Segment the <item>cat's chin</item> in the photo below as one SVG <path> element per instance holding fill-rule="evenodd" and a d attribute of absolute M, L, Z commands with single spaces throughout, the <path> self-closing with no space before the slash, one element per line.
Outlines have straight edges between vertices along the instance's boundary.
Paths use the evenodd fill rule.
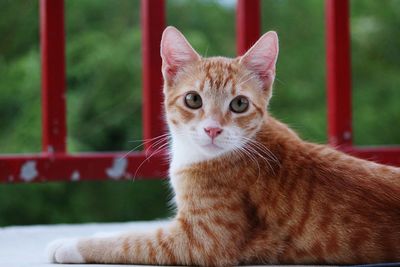
<path fill-rule="evenodd" d="M 223 150 L 223 148 L 213 143 L 209 143 L 211 144 L 204 145 L 202 146 L 204 150 L 210 151 L 211 152 L 215 151 L 219 152 L 218 151 L 222 152 Z"/>
<path fill-rule="evenodd" d="M 213 158 L 214 157 L 224 154 L 227 151 L 223 147 L 218 145 L 214 143 L 210 143 L 208 144 L 199 146 L 205 156 Z"/>

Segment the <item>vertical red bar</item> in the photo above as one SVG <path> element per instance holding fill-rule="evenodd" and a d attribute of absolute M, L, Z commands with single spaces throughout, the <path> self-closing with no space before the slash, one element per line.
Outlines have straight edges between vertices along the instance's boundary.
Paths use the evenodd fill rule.
<path fill-rule="evenodd" d="M 65 90 L 66 85 L 65 74 L 65 43 L 64 20 L 64 0 L 40 0 L 40 32 L 42 75 L 42 140 L 43 151 L 51 153 L 55 152 L 60 153 L 64 153 L 66 149 L 66 123 Z"/>
<path fill-rule="evenodd" d="M 165 7 L 164 0 L 141 0 L 141 17 L 142 39 L 142 62 L 143 71 L 142 75 L 143 81 L 143 133 L 144 139 L 148 139 L 156 137 L 165 132 L 164 120 L 163 119 L 162 100 L 163 102 L 162 87 L 163 82 L 162 79 L 161 68 L 160 45 L 162 33 L 165 27 Z M 153 142 L 149 142 L 145 144 L 145 149 L 150 148 Z"/>
<path fill-rule="evenodd" d="M 348 0 L 326 0 L 326 23 L 327 37 L 326 41 L 327 49 L 327 73 L 328 129 L 329 143 L 334 146 L 341 146 L 352 145 L 352 133 L 351 90 L 351 68 L 350 45 L 349 10 L 349 4 Z"/>
<path fill-rule="evenodd" d="M 236 22 L 237 54 L 242 55 L 256 42 L 260 35 L 260 16 L 261 18 L 260 9 L 260 0 L 238 0 L 236 8 Z"/>

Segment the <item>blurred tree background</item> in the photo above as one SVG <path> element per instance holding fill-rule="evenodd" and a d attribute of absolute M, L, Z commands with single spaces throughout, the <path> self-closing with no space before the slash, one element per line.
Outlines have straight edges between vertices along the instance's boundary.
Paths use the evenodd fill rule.
<path fill-rule="evenodd" d="M 129 150 L 136 145 L 129 140 L 141 139 L 141 59 L 139 13 L 139 0 L 66 0 L 67 66 L 68 149 L 72 152 Z M 325 46 L 324 0 L 262 0 L 262 31 L 277 30 L 280 37 L 280 51 L 274 95 L 270 108 L 271 113 L 297 130 L 303 138 L 322 143 L 326 141 Z M 400 144 L 400 110 L 398 102 L 400 98 L 400 33 L 400 0 L 352 0 L 351 9 L 354 132 L 356 144 Z M 167 204 L 170 194 L 167 181 L 148 181 L 88 182 L 0 185 L 0 225 L 14 225 L 48 223 L 74 223 L 92 221 L 104 222 L 163 218 L 172 214 Z M 24 0 L 0 0 L 0 153 L 20 153 L 39 152 L 41 147 L 40 70 L 38 19 L 38 1 Z M 177 26 L 201 54 L 209 56 L 218 55 L 235 56 L 235 8 L 233 0 L 167 0 L 167 24 Z"/>

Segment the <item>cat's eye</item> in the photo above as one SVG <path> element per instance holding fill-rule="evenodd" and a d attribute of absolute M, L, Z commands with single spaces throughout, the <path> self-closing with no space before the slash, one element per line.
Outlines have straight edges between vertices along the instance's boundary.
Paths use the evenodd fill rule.
<path fill-rule="evenodd" d="M 249 106 L 249 100 L 244 96 L 237 96 L 231 101 L 230 106 L 231 111 L 235 112 L 236 113 L 241 113 L 246 112 Z"/>
<path fill-rule="evenodd" d="M 185 96 L 185 100 L 184 98 L 185 104 L 186 106 L 192 109 L 197 109 L 201 107 L 202 107 L 202 100 L 200 95 L 196 92 L 190 91 L 192 92 L 188 92 Z"/>

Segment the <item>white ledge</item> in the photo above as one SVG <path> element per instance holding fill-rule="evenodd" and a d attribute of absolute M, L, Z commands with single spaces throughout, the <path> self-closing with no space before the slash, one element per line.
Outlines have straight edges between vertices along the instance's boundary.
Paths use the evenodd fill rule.
<path fill-rule="evenodd" d="M 91 236 L 97 233 L 102 233 L 121 232 L 129 230 L 142 231 L 147 231 L 158 227 L 168 222 L 164 221 L 152 221 L 150 222 L 109 223 L 70 224 L 50 225 L 22 226 L 0 227 L 0 267 L 51 267 L 60 267 L 64 266 L 77 267 L 85 267 L 128 266 L 126 265 L 115 265 L 93 264 L 89 265 L 81 264 L 55 264 L 49 263 L 45 254 L 45 247 L 51 241 L 59 238 L 87 236 Z"/>
<path fill-rule="evenodd" d="M 151 222 L 112 223 L 103 223 L 99 224 L 93 223 L 88 224 L 50 225 L 24 226 L 13 226 L 0 228 L 0 267 L 38 267 L 46 266 L 59 267 L 63 266 L 80 267 L 104 267 L 105 265 L 95 265 L 73 264 L 69 265 L 57 264 L 53 264 L 49 263 L 44 252 L 47 244 L 51 241 L 60 238 L 72 237 L 89 236 L 101 232 L 120 232 L 132 229 L 136 231 L 154 229 L 167 222 L 159 221 Z M 108 266 L 128 266 L 126 265 L 106 265 Z"/>

